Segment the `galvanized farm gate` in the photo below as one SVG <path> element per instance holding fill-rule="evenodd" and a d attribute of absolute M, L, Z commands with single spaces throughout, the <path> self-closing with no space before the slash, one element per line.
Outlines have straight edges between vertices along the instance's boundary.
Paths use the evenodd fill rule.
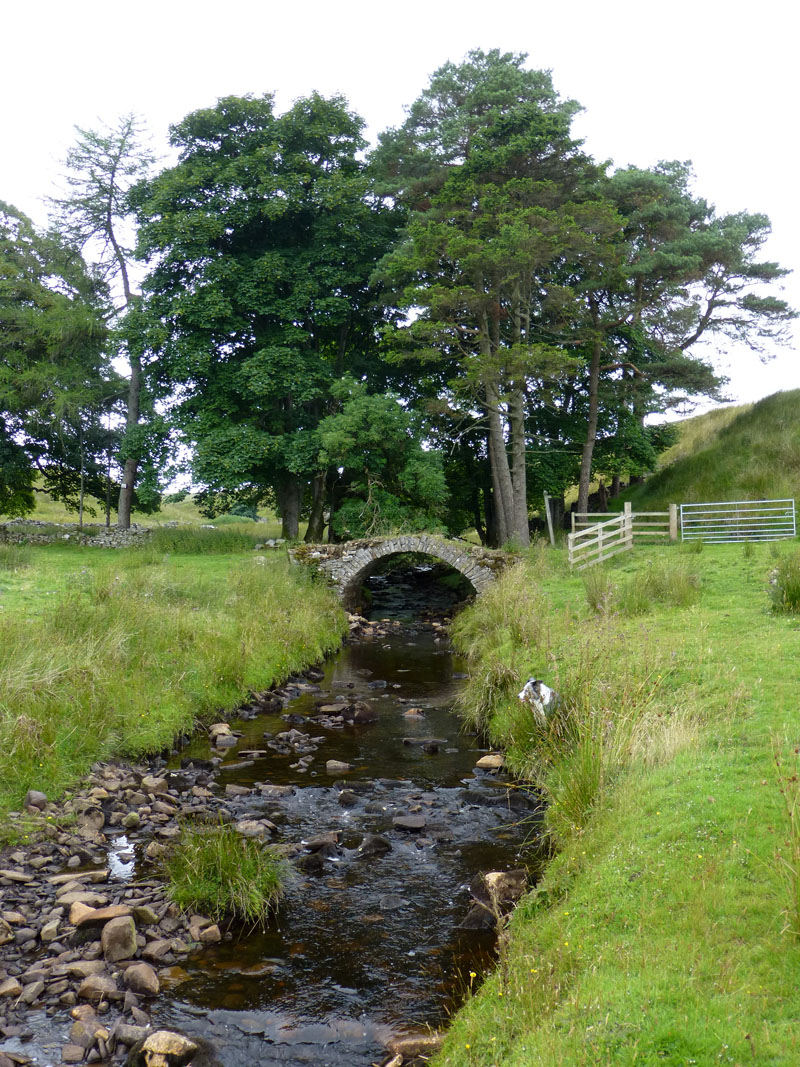
<path fill-rule="evenodd" d="M 680 505 L 681 541 L 702 540 L 709 543 L 771 541 L 796 537 L 796 522 L 795 501 L 791 499 L 774 500 L 713 502 Z"/>

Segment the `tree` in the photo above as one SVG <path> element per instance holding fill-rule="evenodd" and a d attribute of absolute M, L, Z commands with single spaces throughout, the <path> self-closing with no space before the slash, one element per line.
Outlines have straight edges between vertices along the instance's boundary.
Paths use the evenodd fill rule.
<path fill-rule="evenodd" d="M 419 414 L 408 410 L 396 396 L 370 393 L 365 385 L 345 377 L 331 389 L 333 397 L 341 402 L 341 410 L 323 419 L 318 426 L 322 461 L 338 469 L 336 498 L 332 503 L 331 528 L 340 537 L 371 536 L 399 531 L 441 530 L 448 497 L 440 453 L 422 447 L 426 428 Z"/>
<path fill-rule="evenodd" d="M 277 502 L 286 538 L 296 539 L 302 503 L 311 495 L 308 537 L 321 540 L 325 497 L 331 481 L 317 433 L 320 420 L 337 409 L 330 387 L 347 372 L 360 379 L 374 364 L 380 326 L 390 314 L 369 276 L 395 234 L 394 214 L 372 200 L 361 160 L 363 123 L 339 96 L 327 99 L 315 94 L 276 116 L 272 96 L 224 98 L 213 108 L 195 112 L 171 129 L 171 142 L 179 152 L 179 162 L 136 190 L 142 252 L 154 266 L 145 284 L 151 344 L 159 351 L 161 381 L 178 392 L 173 414 L 194 451 L 193 467 L 206 511 L 211 515 L 240 503 Z"/>
<path fill-rule="evenodd" d="M 102 498 L 105 439 L 101 418 L 112 406 L 117 383 L 107 357 L 105 320 L 108 296 L 103 280 L 86 267 L 79 252 L 53 233 L 39 234 L 26 216 L 9 205 L 0 202 L 0 506 L 5 513 L 20 514 L 32 510 L 37 477 L 54 497 L 82 510 L 86 490 Z"/>
<path fill-rule="evenodd" d="M 434 73 L 428 88 L 412 106 L 403 127 L 383 134 L 372 163 L 382 176 L 385 190 L 413 211 L 402 242 L 384 262 L 384 272 L 400 290 L 399 301 L 410 313 L 405 344 L 424 356 L 447 360 L 453 369 L 452 385 L 467 409 L 481 412 L 492 484 L 493 522 L 497 544 L 512 538 L 524 546 L 529 540 L 528 526 L 525 405 L 532 380 L 558 374 L 576 357 L 553 341 L 545 328 L 553 304 L 562 300 L 562 286 L 544 284 L 555 263 L 614 231 L 618 221 L 604 204 L 595 205 L 591 187 L 599 172 L 569 135 L 577 104 L 559 99 L 546 72 L 524 70 L 525 56 L 474 50 L 460 66 L 449 63 Z"/>
<path fill-rule="evenodd" d="M 711 205 L 690 193 L 691 170 L 687 164 L 672 162 L 647 170 L 630 167 L 618 171 L 602 183 L 602 192 L 624 223 L 602 260 L 577 263 L 571 285 L 582 302 L 582 311 L 572 322 L 573 340 L 585 354 L 587 418 L 579 481 L 578 512 L 588 511 L 588 493 L 602 400 L 602 381 L 613 391 L 615 382 L 633 401 L 632 411 L 641 427 L 644 416 L 654 410 L 664 410 L 690 395 L 716 395 L 720 382 L 710 365 L 694 354 L 695 345 L 708 337 L 725 336 L 759 351 L 764 341 L 782 341 L 786 325 L 795 315 L 787 303 L 762 290 L 789 273 L 775 264 L 757 259 L 770 230 L 766 216 L 743 213 L 718 217 Z"/>
<path fill-rule="evenodd" d="M 71 244 L 96 253 L 98 263 L 107 281 L 118 289 L 121 301 L 114 318 L 118 322 L 136 311 L 140 299 L 132 277 L 136 261 L 131 241 L 132 217 L 128 196 L 132 186 L 146 176 L 153 162 L 153 155 L 144 139 L 140 122 L 132 114 L 120 118 L 116 125 L 94 130 L 77 129 L 77 141 L 67 154 L 65 179 L 70 191 L 67 196 L 53 201 L 56 223 Z M 119 352 L 128 360 L 129 372 L 126 407 L 126 437 L 122 448 L 123 476 L 118 508 L 118 526 L 129 529 L 137 477 L 143 457 L 137 430 L 142 412 L 143 352 L 137 341 L 138 333 L 129 329 L 118 332 Z"/>

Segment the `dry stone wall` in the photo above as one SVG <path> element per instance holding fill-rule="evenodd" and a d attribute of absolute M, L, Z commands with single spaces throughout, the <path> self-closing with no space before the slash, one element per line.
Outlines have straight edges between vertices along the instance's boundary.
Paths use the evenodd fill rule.
<path fill-rule="evenodd" d="M 28 519 L 29 520 L 12 520 L 6 523 L 0 524 L 0 543 L 32 544 L 76 543 L 98 547 L 117 548 L 140 544 L 149 536 L 149 528 L 134 524 L 127 531 L 114 527 L 81 527 L 76 523 L 60 524 Z"/>

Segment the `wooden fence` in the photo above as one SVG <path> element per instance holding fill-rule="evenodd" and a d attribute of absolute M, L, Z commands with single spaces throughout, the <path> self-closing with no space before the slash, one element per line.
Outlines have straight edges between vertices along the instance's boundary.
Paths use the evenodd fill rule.
<path fill-rule="evenodd" d="M 572 513 L 572 530 L 567 537 L 569 564 L 580 569 L 597 564 L 621 552 L 631 550 L 635 543 L 673 541 L 678 539 L 678 514 L 676 505 L 671 505 L 667 512 L 633 512 L 630 503 L 626 502 L 622 513 L 609 518 L 607 514 L 593 513 Z"/>

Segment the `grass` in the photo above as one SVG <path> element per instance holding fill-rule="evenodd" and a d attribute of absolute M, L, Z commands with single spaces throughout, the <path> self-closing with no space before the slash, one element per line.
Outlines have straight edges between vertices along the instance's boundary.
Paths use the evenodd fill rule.
<path fill-rule="evenodd" d="M 271 511 L 263 510 L 264 521 L 257 523 L 239 516 L 225 515 L 210 519 L 201 514 L 192 496 L 188 495 L 181 500 L 172 499 L 168 493 L 162 502 L 160 510 L 152 514 L 135 512 L 131 518 L 137 524 L 150 527 L 159 527 L 167 523 L 177 523 L 198 527 L 210 526 L 257 534 L 257 541 L 280 537 L 281 523 Z M 70 511 L 61 502 L 53 500 L 45 491 L 36 491 L 36 509 L 28 518 L 53 524 L 76 523 L 78 519 L 77 511 Z M 85 515 L 84 528 L 93 530 L 105 525 L 105 509 L 95 502 L 93 507 L 94 513 L 87 511 Z M 116 524 L 116 511 L 112 509 L 111 516 L 112 525 Z M 0 522 L 9 520 L 0 515 Z"/>
<path fill-rule="evenodd" d="M 769 575 L 794 546 L 706 546 L 699 557 L 674 547 L 637 551 L 608 567 L 611 582 L 622 585 L 668 558 L 689 559 L 702 581 L 702 596 L 684 607 L 655 602 L 647 615 L 593 614 L 580 576 L 568 574 L 558 552 L 549 568 L 526 566 L 503 579 L 507 596 L 503 610 L 479 601 L 457 622 L 456 641 L 468 649 L 472 668 L 465 703 L 519 772 L 536 782 L 550 800 L 547 822 L 556 850 L 542 880 L 512 915 L 503 971 L 489 977 L 456 1017 L 436 1063 L 441 1067 L 568 1065 L 794 1064 L 800 1061 L 800 940 L 797 936 L 798 863 L 796 748 L 800 745 L 798 627 L 797 616 L 771 611 Z M 529 722 L 514 693 L 528 673 L 542 677 L 562 693 L 564 710 L 545 729 Z M 493 702 L 486 701 L 482 678 L 490 672 L 499 680 Z M 514 624 L 532 636 L 522 648 L 511 637 Z M 484 652 L 468 639 L 483 626 Z M 783 763 L 776 771 L 774 738 L 779 737 Z"/>
<path fill-rule="evenodd" d="M 680 442 L 661 459 L 661 469 L 644 483 L 625 492 L 620 499 L 631 500 L 634 511 L 663 509 L 670 503 L 756 499 L 800 498 L 800 389 L 773 394 L 753 405 L 710 413 L 684 424 Z"/>
<path fill-rule="evenodd" d="M 232 828 L 223 824 L 210 825 L 184 825 L 180 840 L 165 861 L 169 898 L 183 910 L 197 909 L 219 920 L 232 917 L 256 926 L 266 925 L 269 914 L 283 895 L 289 871 L 288 865 L 270 849 L 257 842 L 244 838 Z"/>
<path fill-rule="evenodd" d="M 114 755 L 135 757 L 162 750 L 200 721 L 226 714 L 253 691 L 263 689 L 320 658 L 340 643 L 345 617 L 327 589 L 284 558 L 218 554 L 162 557 L 154 551 L 132 549 L 109 552 L 76 546 L 30 546 L 28 568 L 0 575 L 0 812 L 17 806 L 31 786 L 54 796 L 87 770 L 94 761 Z"/>

